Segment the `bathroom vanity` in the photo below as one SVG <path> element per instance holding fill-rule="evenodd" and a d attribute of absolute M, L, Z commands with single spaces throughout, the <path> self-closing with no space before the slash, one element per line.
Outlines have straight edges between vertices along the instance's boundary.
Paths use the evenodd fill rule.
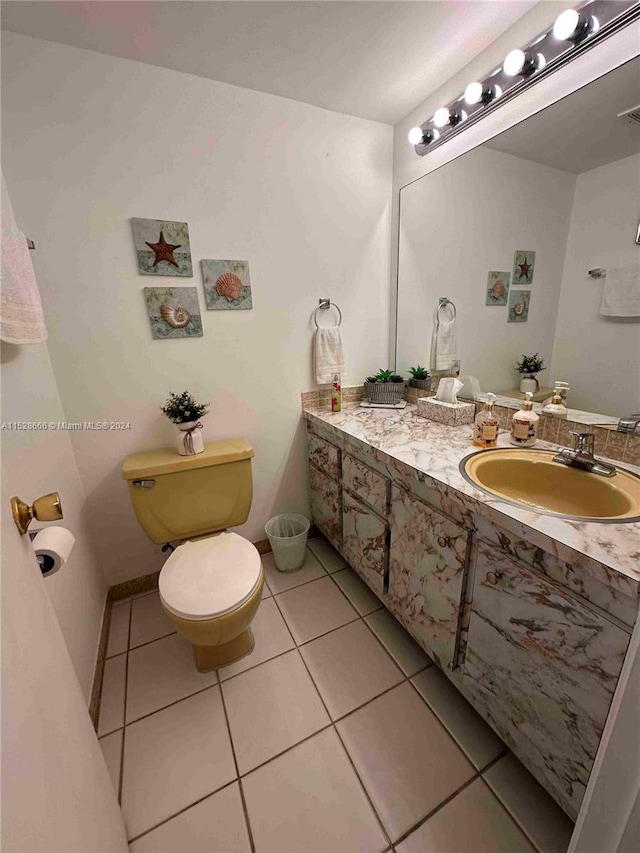
<path fill-rule="evenodd" d="M 351 403 L 336 415 L 323 408 L 306 408 L 312 521 L 567 813 L 576 819 L 638 612 L 640 524 L 579 523 L 506 504 L 475 488 L 462 477 L 458 465 L 473 451 L 470 426 L 449 427 L 419 418 L 412 404 L 402 411 L 370 410 Z"/>

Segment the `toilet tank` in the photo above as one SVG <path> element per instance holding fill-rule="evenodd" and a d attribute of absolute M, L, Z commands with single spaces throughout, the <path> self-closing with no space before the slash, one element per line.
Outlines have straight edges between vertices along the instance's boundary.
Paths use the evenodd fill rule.
<path fill-rule="evenodd" d="M 252 483 L 251 460 L 254 455 L 253 449 L 246 439 L 238 438 L 205 443 L 205 452 L 190 456 L 180 456 L 174 448 L 136 453 L 125 458 L 122 469 L 122 477 L 127 481 L 129 493 L 138 522 L 153 542 L 162 543 L 205 535 L 244 523 L 248 516 L 252 500 Z"/>

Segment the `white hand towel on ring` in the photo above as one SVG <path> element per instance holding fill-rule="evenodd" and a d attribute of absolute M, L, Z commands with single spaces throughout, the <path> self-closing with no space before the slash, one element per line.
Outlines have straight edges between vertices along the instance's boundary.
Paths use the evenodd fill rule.
<path fill-rule="evenodd" d="M 344 356 L 341 336 L 339 327 L 318 328 L 315 333 L 314 348 L 314 360 L 316 384 L 328 384 L 332 382 L 334 374 L 344 374 L 346 370 L 346 365 Z"/>

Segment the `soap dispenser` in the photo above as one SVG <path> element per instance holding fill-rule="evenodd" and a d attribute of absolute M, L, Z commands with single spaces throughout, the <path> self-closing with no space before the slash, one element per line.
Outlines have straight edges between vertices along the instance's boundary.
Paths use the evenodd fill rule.
<path fill-rule="evenodd" d="M 479 412 L 474 421 L 473 438 L 473 444 L 483 448 L 492 448 L 496 446 L 499 423 L 498 418 L 493 409 L 496 395 L 488 392 L 487 397 L 483 410 Z"/>
<path fill-rule="evenodd" d="M 562 398 L 561 389 L 556 387 L 550 403 L 543 406 L 542 413 L 558 418 L 566 419 L 568 416 L 568 409 L 564 404 Z"/>
<path fill-rule="evenodd" d="M 524 447 L 529 447 L 535 444 L 537 431 L 539 420 L 539 415 L 533 409 L 532 392 L 525 392 L 526 400 L 522 403 L 522 408 L 513 415 L 512 420 L 510 436 L 510 442 L 514 445 Z"/>

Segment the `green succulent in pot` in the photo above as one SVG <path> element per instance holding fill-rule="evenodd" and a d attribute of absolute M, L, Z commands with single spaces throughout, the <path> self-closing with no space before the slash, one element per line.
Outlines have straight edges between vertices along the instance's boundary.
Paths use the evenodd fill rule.
<path fill-rule="evenodd" d="M 411 375 L 410 386 L 425 391 L 431 391 L 431 375 L 428 369 L 418 364 L 417 366 L 408 368 Z"/>
<path fill-rule="evenodd" d="M 365 394 L 371 403 L 393 405 L 399 403 L 404 397 L 404 378 L 390 370 L 384 369 L 380 369 L 377 374 L 367 377 L 364 384 Z"/>
<path fill-rule="evenodd" d="M 377 374 L 367 377 L 365 381 L 367 383 L 404 383 L 403 377 L 388 370 L 380 369 Z"/>

